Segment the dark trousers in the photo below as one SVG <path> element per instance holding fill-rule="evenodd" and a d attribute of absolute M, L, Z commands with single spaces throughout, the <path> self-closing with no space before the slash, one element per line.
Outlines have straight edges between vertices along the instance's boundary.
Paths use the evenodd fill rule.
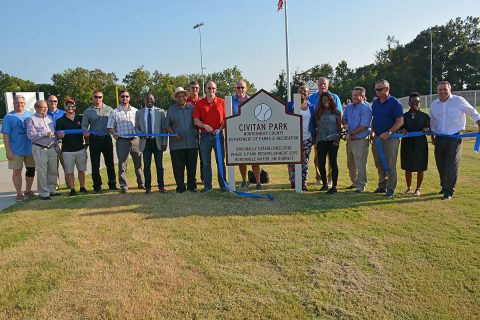
<path fill-rule="evenodd" d="M 170 150 L 173 172 L 177 187 L 176 186 L 176 191 L 185 191 L 187 188 L 192 191 L 196 189 L 196 180 L 195 178 L 196 174 L 197 160 L 198 148 L 193 148 L 191 149 L 182 149 Z M 185 186 L 185 168 L 187 172 L 187 186 Z"/>
<path fill-rule="evenodd" d="M 215 134 L 210 134 L 202 131 L 200 141 L 200 151 L 202 156 L 203 164 L 201 169 L 203 174 L 204 182 L 204 188 L 208 189 L 212 189 L 212 177 L 211 156 L 212 148 L 215 153 L 215 160 L 217 163 L 217 168 L 223 167 L 223 174 L 225 175 L 226 172 L 224 160 L 225 153 L 224 152 L 224 138 L 223 133 L 219 133 L 220 145 L 221 150 L 218 150 L 217 151 L 216 142 L 216 138 Z M 219 185 L 221 189 L 227 189 L 220 175 L 220 170 L 217 170 L 217 177 Z M 218 163 L 217 154 L 220 151 L 222 152 L 222 156 L 221 163 Z"/>
<path fill-rule="evenodd" d="M 439 173 L 441 186 L 445 194 L 453 196 L 455 184 L 456 185 L 461 156 L 461 147 L 462 139 L 458 139 L 446 137 L 436 137 L 435 142 L 435 149 L 434 151 L 437 168 Z"/>
<path fill-rule="evenodd" d="M 338 145 L 334 145 L 334 141 L 317 141 L 318 165 L 323 185 L 327 185 L 327 175 L 325 165 L 326 167 L 326 160 L 328 154 L 328 157 L 332 172 L 332 186 L 335 187 L 337 186 L 338 176 L 339 172 L 338 171 L 337 156 L 339 147 Z"/>
<path fill-rule="evenodd" d="M 160 150 L 156 144 L 156 141 L 153 139 L 146 139 L 146 143 L 145 148 L 143 152 L 144 172 L 145 182 L 145 189 L 151 189 L 151 165 L 152 155 L 154 156 L 155 164 L 157 172 L 157 182 L 159 188 L 164 188 L 164 179 L 163 156 L 163 151 Z"/>
<path fill-rule="evenodd" d="M 103 154 L 104 162 L 107 170 L 108 180 L 108 184 L 109 188 L 116 188 L 116 176 L 114 164 L 113 147 L 112 139 L 110 135 L 90 135 L 89 140 L 89 150 L 91 162 L 92 170 L 93 189 L 97 190 L 101 189 L 102 183 L 100 172 L 100 155 Z"/>

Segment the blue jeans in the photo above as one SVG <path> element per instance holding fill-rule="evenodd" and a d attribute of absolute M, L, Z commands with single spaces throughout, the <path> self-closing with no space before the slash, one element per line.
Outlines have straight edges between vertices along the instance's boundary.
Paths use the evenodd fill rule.
<path fill-rule="evenodd" d="M 200 135 L 200 151 L 203 162 L 202 168 L 201 168 L 204 179 L 204 188 L 208 189 L 212 189 L 212 177 L 211 156 L 211 152 L 213 148 L 215 155 L 215 159 L 217 163 L 217 169 L 221 165 L 223 168 L 224 176 L 226 171 L 224 160 L 225 153 L 224 152 L 224 139 L 223 132 L 219 134 L 220 143 L 222 156 L 222 162 L 220 165 L 218 162 L 216 143 L 216 138 L 215 134 L 210 134 L 203 131 Z M 223 182 L 223 180 L 220 176 L 220 171 L 218 170 L 217 176 L 219 185 L 221 189 L 227 189 Z"/>

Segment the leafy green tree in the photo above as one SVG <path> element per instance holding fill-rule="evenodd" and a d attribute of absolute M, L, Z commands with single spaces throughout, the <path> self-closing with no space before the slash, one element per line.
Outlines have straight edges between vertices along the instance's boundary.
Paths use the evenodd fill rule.
<path fill-rule="evenodd" d="M 137 108 L 141 108 L 144 104 L 144 97 L 146 93 L 150 92 L 153 86 L 151 75 L 149 71 L 145 70 L 143 66 L 140 66 L 128 74 L 124 77 L 123 81 L 130 95 L 130 104 Z"/>
<path fill-rule="evenodd" d="M 21 79 L 7 74 L 0 71 L 0 116 L 3 117 L 6 113 L 5 92 L 25 92 L 36 91 L 36 87 L 34 83 L 30 81 Z"/>
<path fill-rule="evenodd" d="M 115 106 L 115 97 L 105 94 L 113 91 L 115 87 L 115 82 L 118 80 L 115 73 L 106 73 L 99 69 L 89 70 L 79 67 L 72 69 L 66 69 L 63 73 L 53 74 L 52 79 L 54 87 L 58 89 L 57 95 L 61 103 L 68 96 L 69 96 L 76 100 L 77 108 L 81 113 L 87 107 L 92 104 L 92 94 L 94 90 L 102 90 L 105 96 L 104 102 L 112 106 Z"/>
<path fill-rule="evenodd" d="M 228 95 L 235 95 L 235 85 L 238 80 L 244 79 L 247 83 L 248 91 L 247 89 L 247 94 L 251 95 L 257 91 L 253 83 L 249 82 L 248 80 L 244 78 L 240 69 L 236 65 L 232 68 L 227 68 L 222 71 L 209 74 L 205 77 L 205 85 L 209 80 L 213 80 L 217 85 L 217 96 L 222 97 L 222 98 Z"/>
<path fill-rule="evenodd" d="M 277 79 L 275 82 L 275 86 L 271 93 L 279 99 L 283 101 L 287 101 L 287 91 L 286 74 L 284 70 L 282 70 Z"/>

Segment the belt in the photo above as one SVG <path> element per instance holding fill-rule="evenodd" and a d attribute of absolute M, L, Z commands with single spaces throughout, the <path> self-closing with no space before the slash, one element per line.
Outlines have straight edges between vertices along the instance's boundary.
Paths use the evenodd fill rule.
<path fill-rule="evenodd" d="M 53 145 L 49 146 L 45 146 L 37 143 L 33 143 L 32 141 L 32 144 L 42 148 L 45 149 L 49 149 L 53 147 Z"/>

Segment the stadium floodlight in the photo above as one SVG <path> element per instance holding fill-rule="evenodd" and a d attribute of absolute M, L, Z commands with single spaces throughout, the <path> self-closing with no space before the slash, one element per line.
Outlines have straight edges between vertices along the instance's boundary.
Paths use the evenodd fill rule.
<path fill-rule="evenodd" d="M 205 68 L 203 66 L 203 59 L 202 44 L 201 27 L 205 24 L 202 22 L 199 23 L 193 26 L 193 29 L 198 29 L 199 31 L 200 49 L 200 61 L 201 69 L 202 87 L 202 97 L 206 95 L 205 94 L 204 89 L 205 91 L 204 84 L 204 73 L 203 73 Z"/>

